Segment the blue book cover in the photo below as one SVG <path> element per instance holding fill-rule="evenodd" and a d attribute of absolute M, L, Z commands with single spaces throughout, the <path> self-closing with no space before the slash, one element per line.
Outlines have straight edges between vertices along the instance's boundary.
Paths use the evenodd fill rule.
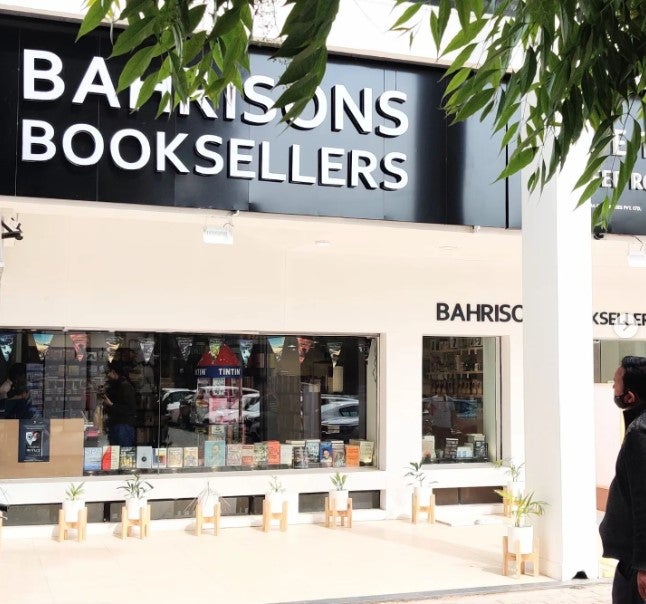
<path fill-rule="evenodd" d="M 103 451 L 103 447 L 84 447 L 84 463 L 83 467 L 84 471 L 96 471 L 101 470 L 102 459 Z"/>
<path fill-rule="evenodd" d="M 324 441 L 320 443 L 319 451 L 320 461 L 322 467 L 332 467 L 333 456 L 332 453 L 332 443 L 328 441 Z"/>
<path fill-rule="evenodd" d="M 208 440 L 204 442 L 204 467 L 211 467 L 226 466 L 226 442 L 223 440 Z"/>

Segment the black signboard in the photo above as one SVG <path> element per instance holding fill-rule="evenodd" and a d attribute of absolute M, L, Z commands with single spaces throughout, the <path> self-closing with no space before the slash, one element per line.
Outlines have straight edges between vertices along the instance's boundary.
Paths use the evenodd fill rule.
<path fill-rule="evenodd" d="M 108 59 L 111 49 L 107 28 L 75 42 L 79 25 L 5 15 L 0 18 L 0 64 L 3 144 L 0 149 L 0 194 L 80 200 L 404 221 L 508 227 L 518 227 L 518 209 L 510 209 L 510 188 L 514 207 L 519 203 L 517 182 L 494 181 L 507 160 L 499 150 L 500 135 L 492 137 L 490 123 L 476 119 L 450 126 L 441 106 L 445 85 L 441 68 L 333 56 L 316 97 L 298 121 L 288 126 L 280 122 L 281 114 L 270 107 L 281 91 L 275 86 L 284 65 L 270 59 L 269 52 L 257 48 L 252 54 L 251 72 L 244 80 L 244 91 L 225 95 L 217 108 L 192 102 L 189 107 L 155 118 L 161 91 L 139 112 L 130 110 L 137 86 L 116 95 L 115 88 L 124 59 Z"/>

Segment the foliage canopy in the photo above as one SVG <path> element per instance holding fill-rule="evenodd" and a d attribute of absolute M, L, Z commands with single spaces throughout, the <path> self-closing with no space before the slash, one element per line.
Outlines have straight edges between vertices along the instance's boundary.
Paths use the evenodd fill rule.
<path fill-rule="evenodd" d="M 646 98 L 646 1 L 635 0 L 391 0 L 399 12 L 391 29 L 413 35 L 419 26 L 428 26 L 440 54 L 451 54 L 444 108 L 458 121 L 475 114 L 494 116 L 494 131 L 505 131 L 502 144 L 511 144 L 514 150 L 502 178 L 531 165 L 530 190 L 539 189 L 561 169 L 571 149 L 588 126 L 593 130 L 588 159 L 576 187 L 581 190 L 579 204 L 589 199 L 601 184 L 600 168 L 609 156 L 609 146 L 617 126 L 627 133 L 624 155 L 618 161 L 618 175 L 611 193 L 593 212 L 594 223 L 605 227 L 622 192 L 626 189 L 642 143 Z M 204 94 L 216 104 L 229 83 L 241 89 L 243 72 L 249 69 L 248 49 L 255 15 L 262 6 L 276 3 L 291 6 L 274 56 L 288 61 L 278 84 L 286 86 L 275 106 L 287 109 L 285 120 L 298 116 L 311 99 L 324 74 L 327 61 L 327 38 L 339 10 L 339 0 L 87 0 L 88 11 L 80 28 L 79 37 L 95 29 L 106 17 L 125 22 L 125 28 L 116 36 L 112 56 L 130 55 L 119 80 L 118 90 L 123 90 L 140 77 L 143 81 L 136 106 L 146 103 L 159 83 L 171 77 L 172 89 L 164 94 L 159 109 Z M 452 19 L 458 19 L 457 33 L 445 40 Z"/>

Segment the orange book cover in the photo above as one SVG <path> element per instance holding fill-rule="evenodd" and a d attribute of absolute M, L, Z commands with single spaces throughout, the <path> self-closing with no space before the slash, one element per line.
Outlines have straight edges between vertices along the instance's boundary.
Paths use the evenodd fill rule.
<path fill-rule="evenodd" d="M 360 449 L 359 445 L 346 445 L 345 448 L 346 466 L 350 467 L 353 466 L 359 467 L 360 463 Z"/>
<path fill-rule="evenodd" d="M 281 463 L 280 454 L 280 442 L 276 440 L 267 441 L 267 465 L 278 465 Z"/>

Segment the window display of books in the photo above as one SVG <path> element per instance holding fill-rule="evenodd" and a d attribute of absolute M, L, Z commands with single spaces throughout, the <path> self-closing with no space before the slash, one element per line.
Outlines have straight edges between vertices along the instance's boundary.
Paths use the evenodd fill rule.
<path fill-rule="evenodd" d="M 84 474 L 119 473 L 136 470 L 145 473 L 188 471 L 221 471 L 235 469 L 257 469 L 351 467 L 370 465 L 374 464 L 374 442 L 361 439 L 352 440 L 347 444 L 341 440 L 327 440 L 315 439 L 289 440 L 284 443 L 274 440 L 246 444 L 231 442 L 216 436 L 225 436 L 226 432 L 218 429 L 204 434 L 206 438 L 201 445 L 160 447 L 142 446 L 122 447 L 114 445 L 84 447 L 83 470 Z M 486 442 L 475 439 L 470 445 L 471 457 L 486 456 Z"/>

